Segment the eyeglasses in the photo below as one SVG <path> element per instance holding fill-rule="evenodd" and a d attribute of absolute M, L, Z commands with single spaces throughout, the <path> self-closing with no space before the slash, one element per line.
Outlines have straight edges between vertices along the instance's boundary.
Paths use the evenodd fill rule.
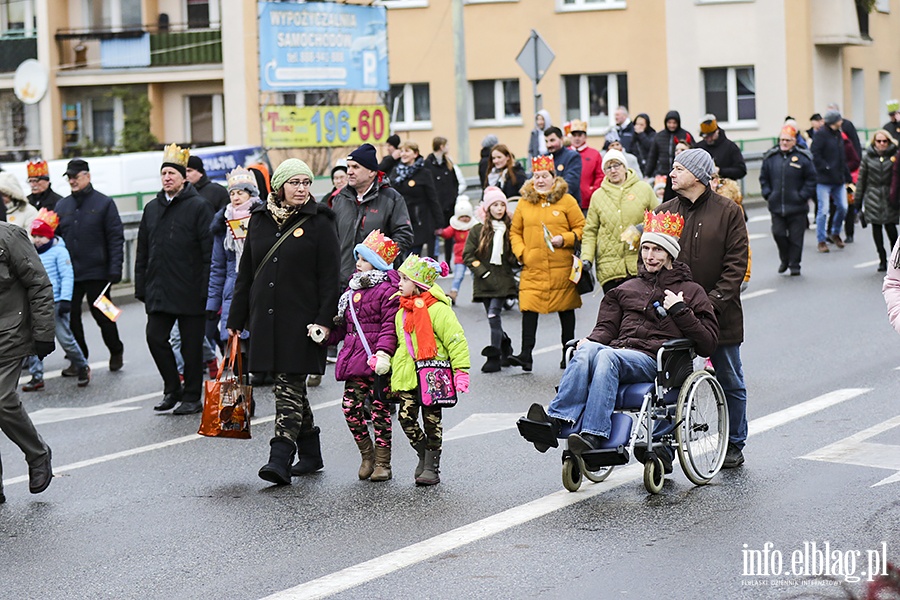
<path fill-rule="evenodd" d="M 303 187 L 308 188 L 312 185 L 312 181 L 308 180 L 301 180 L 293 179 L 286 182 L 285 185 L 289 185 L 292 187 Z"/>
<path fill-rule="evenodd" d="M 883 139 L 876 139 L 875 141 L 874 139 L 874 143 L 885 144 L 889 143 L 889 140 Z"/>
<path fill-rule="evenodd" d="M 612 170 L 616 170 L 625 168 L 626 167 L 622 164 L 618 162 L 614 161 L 610 161 L 606 166 L 606 170 L 608 171 Z"/>

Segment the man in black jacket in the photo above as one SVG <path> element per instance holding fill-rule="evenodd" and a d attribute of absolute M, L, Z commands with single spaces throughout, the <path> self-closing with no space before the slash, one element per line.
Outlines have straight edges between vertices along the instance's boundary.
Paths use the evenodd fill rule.
<path fill-rule="evenodd" d="M 816 132 L 811 147 L 817 178 L 817 191 L 818 207 L 816 220 L 817 228 L 817 248 L 820 253 L 828 253 L 827 239 L 831 239 L 838 248 L 844 248 L 844 242 L 839 235 L 847 212 L 848 202 L 846 188 L 846 184 L 851 182 L 851 177 L 847 164 L 842 133 L 842 118 L 839 112 L 830 109 L 824 116 L 825 125 Z M 826 230 L 830 198 L 834 198 L 835 210 L 830 237 Z"/>
<path fill-rule="evenodd" d="M 74 278 L 70 322 L 71 330 L 85 357 L 89 356 L 82 323 L 82 302 L 86 297 L 91 314 L 101 330 L 102 338 L 110 353 L 109 367 L 110 371 L 119 371 L 123 365 L 123 347 L 116 323 L 112 321 L 92 304 L 110 286 L 121 281 L 124 256 L 124 230 L 117 208 L 113 200 L 93 188 L 88 163 L 81 159 L 73 159 L 68 163 L 65 175 L 68 179 L 72 194 L 60 200 L 55 207 L 60 220 L 56 232 L 65 242 L 73 264 Z M 63 376 L 78 376 L 77 368 L 71 365 L 62 371 Z M 110 290 L 105 293 L 110 298 Z"/>
<path fill-rule="evenodd" d="M 672 169 L 675 156 L 675 147 L 680 142 L 685 142 L 689 145 L 694 145 L 694 140 L 690 133 L 681 127 L 681 120 L 679 111 L 672 110 L 665 115 L 665 128 L 656 134 L 647 159 L 647 168 L 643 174 L 648 177 L 667 176 Z"/>
<path fill-rule="evenodd" d="M 147 316 L 146 337 L 149 350 L 164 381 L 164 398 L 153 410 L 166 411 L 178 405 L 173 414 L 190 414 L 202 411 L 201 393 L 203 374 L 202 352 L 205 322 L 205 314 L 212 245 L 210 230 L 213 212 L 210 204 L 200 196 L 186 178 L 188 152 L 172 144 L 165 149 L 161 172 L 162 190 L 144 209 L 139 229 L 135 268 L 135 298 L 144 303 Z M 180 330 L 184 363 L 184 390 L 181 384 L 174 354 L 168 337 L 176 321 Z"/>
<path fill-rule="evenodd" d="M 51 189 L 49 174 L 49 168 L 47 162 L 39 158 L 28 161 L 27 168 L 27 181 L 31 188 L 32 192 L 28 197 L 28 201 L 37 209 L 45 208 L 48 210 L 55 210 L 56 205 L 62 197 Z"/>
<path fill-rule="evenodd" d="M 206 174 L 202 159 L 198 156 L 190 156 L 186 169 L 186 178 L 192 185 L 201 197 L 209 202 L 213 210 L 213 215 L 226 206 L 230 200 L 228 192 L 225 187 L 211 181 Z"/>
<path fill-rule="evenodd" d="M 747 168 L 741 151 L 737 144 L 728 138 L 723 130 L 719 128 L 715 115 L 706 114 L 700 125 L 700 130 L 702 139 L 697 143 L 696 147 L 707 151 L 713 159 L 720 177 L 737 181 L 746 176 Z"/>
<path fill-rule="evenodd" d="M 797 147 L 797 130 L 791 126 L 784 126 L 780 133 L 778 146 L 768 151 L 764 156 L 759 178 L 762 196 L 766 199 L 771 216 L 771 229 L 781 260 L 778 272 L 783 274 L 789 267 L 791 276 L 799 276 L 804 234 L 807 224 L 806 216 L 810 199 L 815 198 L 816 190 L 816 173 L 811 153 Z"/>

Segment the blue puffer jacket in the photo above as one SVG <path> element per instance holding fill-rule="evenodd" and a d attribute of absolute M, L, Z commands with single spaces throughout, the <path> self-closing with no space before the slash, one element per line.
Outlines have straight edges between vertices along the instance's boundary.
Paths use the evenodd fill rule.
<path fill-rule="evenodd" d="M 39 256 L 52 285 L 53 290 L 54 302 L 65 301 L 71 301 L 74 283 L 74 272 L 69 253 L 63 239 L 56 236 L 48 245 L 49 249 L 39 252 Z"/>

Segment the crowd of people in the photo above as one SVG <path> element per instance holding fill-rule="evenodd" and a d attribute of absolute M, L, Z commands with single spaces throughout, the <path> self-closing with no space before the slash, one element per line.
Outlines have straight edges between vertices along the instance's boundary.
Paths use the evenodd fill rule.
<path fill-rule="evenodd" d="M 480 199 L 466 197 L 466 181 L 440 136 L 424 158 L 417 143 L 392 135 L 380 162 L 375 147 L 363 143 L 330 171 L 334 188 L 320 199 L 310 193 L 315 174 L 301 159 L 286 159 L 271 172 L 263 163 L 233 169 L 225 187 L 209 180 L 199 158 L 173 144 L 166 147 L 160 169 L 161 191 L 143 208 L 135 259 L 134 294 L 147 311 L 146 342 L 164 386 L 156 411 L 185 415 L 201 412 L 203 373 L 215 376 L 215 352 L 237 335 L 255 385 L 274 382 L 276 417 L 269 458 L 258 476 L 277 485 L 323 468 L 319 428 L 315 424 L 306 389 L 319 384 L 331 356 L 344 387 L 343 413 L 361 457 L 360 480 L 391 480 L 392 412 L 396 404 L 399 422 L 419 460 L 413 477 L 419 486 L 439 483 L 442 445 L 441 409 L 469 390 L 469 344 L 454 311 L 467 271 L 471 274 L 474 301 L 484 305 L 490 332 L 481 371 L 492 374 L 511 367 L 532 371 L 539 314 L 558 313 L 563 345 L 575 338 L 581 269 L 593 272 L 604 295 L 595 329 L 579 346 L 560 387 L 548 411 L 534 406 L 528 415 L 558 425 L 586 405 L 601 407 L 570 446 L 585 451 L 603 444 L 614 382 L 645 374 L 656 346 L 671 337 L 694 337 L 725 390 L 731 431 L 724 467 L 740 467 L 747 433 L 746 394 L 740 356 L 744 322 L 739 294 L 750 277 L 750 250 L 738 182 L 748 173 L 742 153 L 711 114 L 701 118 L 698 140 L 683 127 L 678 111 L 668 112 L 658 133 L 643 112 L 632 121 L 626 108 L 618 107 L 601 149 L 589 147 L 587 122 L 576 120 L 556 128 L 548 111 L 539 111 L 529 143 L 527 170 L 495 135 L 485 137 L 479 165 Z M 89 164 L 72 159 L 65 169 L 72 193 L 64 198 L 51 189 L 47 163 L 36 158 L 28 164 L 29 197 L 11 174 L 0 172 L 3 220 L 0 258 L 23 266 L 4 290 L 6 305 L 28 311 L 27 324 L 5 332 L 0 377 L 5 431 L 27 455 L 32 493 L 43 491 L 52 477 L 50 449 L 33 428 L 15 390 L 23 363 L 32 374 L 24 392 L 44 390 L 42 359 L 60 342 L 71 364 L 63 372 L 83 388 L 92 381 L 81 316 L 85 298 L 109 352 L 110 372 L 124 368 L 124 348 L 115 322 L 96 305 L 122 277 L 124 234 L 114 201 L 92 187 Z M 863 150 L 854 127 L 833 106 L 805 133 L 788 117 L 774 146 L 763 158 L 760 180 L 781 262 L 778 272 L 798 276 L 810 201 L 816 204 L 817 249 L 823 253 L 853 240 L 852 221 L 871 226 L 881 271 L 887 270 L 900 216 L 897 132 L 900 127 L 900 106 L 893 102 L 890 123 L 875 132 Z M 512 299 L 518 302 L 522 325 L 518 354 L 501 320 Z M 648 230 L 656 215 L 678 223 L 677 229 Z M 453 264 L 452 286 L 446 293 L 437 279 L 448 274 Z"/>

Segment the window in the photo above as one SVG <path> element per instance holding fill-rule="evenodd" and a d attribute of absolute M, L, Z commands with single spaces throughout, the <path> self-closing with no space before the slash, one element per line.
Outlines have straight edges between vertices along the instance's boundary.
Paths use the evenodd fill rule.
<path fill-rule="evenodd" d="M 890 0 L 876 0 L 874 8 L 879 12 L 884 13 L 890 13 Z"/>
<path fill-rule="evenodd" d="M 414 83 L 412 84 L 396 84 L 390 86 L 390 102 L 392 130 L 408 130 L 415 129 L 424 130 L 431 129 L 430 94 L 429 83 Z"/>
<path fill-rule="evenodd" d="M 853 122 L 857 128 L 866 128 L 865 109 L 865 82 L 864 71 L 861 69 L 851 68 L 851 111 Z"/>
<path fill-rule="evenodd" d="M 419 8 L 428 7 L 428 0 L 380 0 L 375 2 L 390 9 L 399 8 Z"/>
<path fill-rule="evenodd" d="M 887 102 L 895 98 L 892 94 L 892 77 L 890 72 L 879 72 L 879 123 L 886 123 L 889 119 L 889 115 L 887 109 Z"/>
<path fill-rule="evenodd" d="M 187 25 L 189 29 L 203 29 L 219 26 L 219 0 L 186 0 L 186 5 Z"/>
<path fill-rule="evenodd" d="M 564 92 L 565 121 L 576 119 L 588 121 L 589 133 L 603 133 L 599 131 L 610 125 L 610 112 L 616 107 L 621 105 L 628 106 L 627 75 L 622 73 L 619 74 L 569 75 L 563 76 Z"/>
<path fill-rule="evenodd" d="M 477 125 L 522 125 L 519 82 L 516 78 L 507 80 L 476 80 L 470 82 L 470 116 Z"/>
<path fill-rule="evenodd" d="M 105 29 L 127 27 L 141 27 L 141 0 L 84 0 L 84 10 L 85 20 L 91 29 Z"/>
<path fill-rule="evenodd" d="M 739 124 L 749 127 L 754 127 L 756 118 L 755 93 L 755 76 L 754 67 L 704 68 L 705 112 L 716 115 L 718 121 L 722 124 Z"/>
<path fill-rule="evenodd" d="M 0 0 L 0 35 L 6 36 L 29 37 L 36 35 L 36 28 L 34 12 L 34 0 Z"/>
<path fill-rule="evenodd" d="M 599 10 L 622 9 L 626 9 L 626 0 L 556 0 L 556 5 L 557 11 L 580 11 Z"/>
<path fill-rule="evenodd" d="M 223 98 L 221 94 L 193 96 L 187 97 L 187 118 L 190 135 L 190 142 L 195 143 L 220 143 L 224 141 L 224 129 Z"/>

